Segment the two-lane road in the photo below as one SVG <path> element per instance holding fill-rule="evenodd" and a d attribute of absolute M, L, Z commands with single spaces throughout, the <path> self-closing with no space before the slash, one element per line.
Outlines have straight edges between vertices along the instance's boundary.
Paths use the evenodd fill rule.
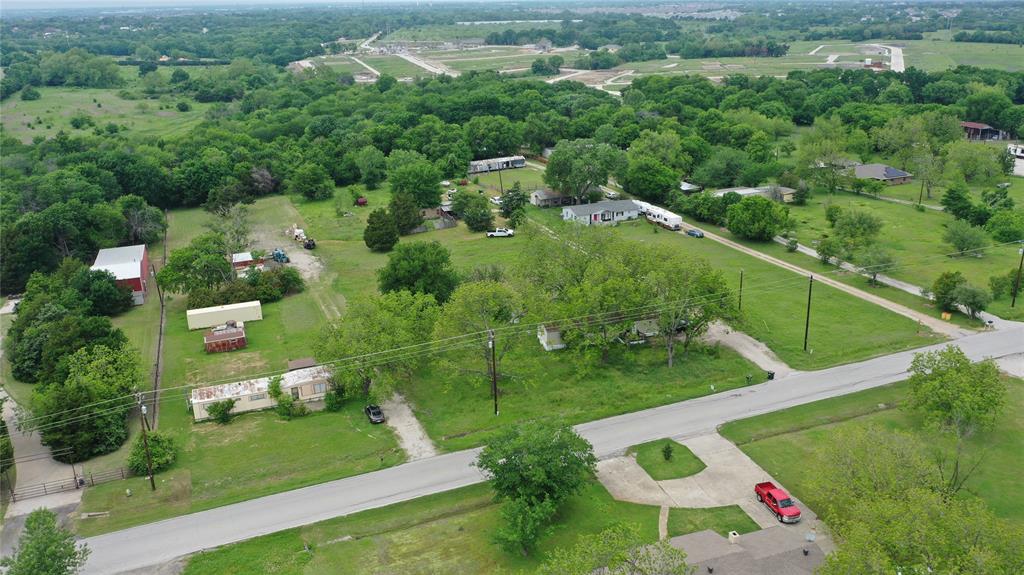
<path fill-rule="evenodd" d="M 290 528 L 480 482 L 484 479 L 471 464 L 478 451 L 467 450 L 411 462 L 388 469 L 277 494 L 87 539 L 91 551 L 85 574 L 112 574 L 158 564 L 198 551 Z M 608 457 L 632 445 L 666 437 L 686 437 L 708 432 L 725 422 L 863 390 L 905 379 L 914 350 L 818 371 L 800 373 L 766 383 L 579 425 L 577 429 L 593 444 L 599 457 Z M 1024 324 L 1013 324 L 1002 330 L 969 336 L 955 341 L 973 360 L 1024 353 Z M 924 349 L 938 349 L 943 344 Z"/>

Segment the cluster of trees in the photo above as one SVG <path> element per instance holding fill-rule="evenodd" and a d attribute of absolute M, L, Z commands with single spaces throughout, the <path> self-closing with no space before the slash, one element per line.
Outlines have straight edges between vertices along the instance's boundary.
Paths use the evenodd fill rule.
<path fill-rule="evenodd" d="M 884 273 L 896 265 L 896 261 L 889 251 L 878 244 L 877 238 L 883 227 L 883 221 L 871 212 L 847 208 L 843 210 L 841 206 L 825 203 L 826 219 L 833 231 L 819 239 L 816 244 L 816 250 L 822 262 L 839 264 L 845 260 L 857 265 L 862 272 L 871 276 L 871 281 L 875 282 L 878 274 Z"/>
<path fill-rule="evenodd" d="M 48 509 L 40 508 L 28 514 L 17 546 L 12 553 L 0 559 L 0 566 L 6 575 L 75 575 L 84 567 L 90 551 L 86 545 L 77 543 L 75 535 L 71 531 L 60 526 L 57 515 Z"/>
<path fill-rule="evenodd" d="M 963 30 L 953 35 L 953 41 L 958 42 L 970 42 L 1024 45 L 1024 36 L 1019 32 L 974 30 L 972 31 Z"/>
<path fill-rule="evenodd" d="M 751 39 L 747 37 L 736 37 L 729 39 L 718 36 L 687 35 L 666 44 L 665 49 L 669 54 L 678 54 L 681 58 L 690 59 L 720 57 L 779 57 L 784 56 L 788 53 L 789 45 L 772 39 Z"/>
<path fill-rule="evenodd" d="M 947 271 L 939 275 L 933 283 L 929 292 L 939 308 L 944 311 L 953 312 L 963 307 L 971 317 L 975 317 L 991 303 L 992 295 L 983 288 L 970 284 L 960 271 Z M 998 288 L 992 291 L 1006 289 L 1006 285 L 1001 282 L 997 282 Z M 1016 279 L 1016 271 L 1012 275 Z"/>
<path fill-rule="evenodd" d="M 534 44 L 545 38 L 556 46 L 565 47 L 575 45 L 591 50 L 595 50 L 604 45 L 615 44 L 621 45 L 651 43 L 667 41 L 679 37 L 682 32 L 674 22 L 667 19 L 635 14 L 582 14 L 566 12 L 559 28 L 536 28 L 524 30 L 508 30 L 488 34 L 485 38 L 486 44 L 505 45 L 515 45 Z M 552 19 L 551 14 L 538 15 L 538 19 Z"/>
<path fill-rule="evenodd" d="M 535 75 L 540 75 L 544 76 L 549 75 L 557 75 L 564 63 L 564 58 L 558 55 L 554 55 L 547 58 L 537 58 L 531 65 L 531 72 Z"/>
<path fill-rule="evenodd" d="M 965 486 L 985 455 L 968 448 L 966 441 L 992 430 L 1005 405 L 1006 386 L 992 360 L 973 364 L 958 348 L 951 346 L 943 350 L 915 355 L 911 368 L 908 407 L 925 423 L 920 435 L 868 426 L 849 426 L 840 430 L 816 452 L 809 469 L 809 492 L 815 493 L 816 507 L 839 541 L 838 551 L 828 556 L 820 572 L 829 575 L 843 573 L 875 573 L 903 571 L 937 572 L 956 571 L 966 564 L 990 574 L 1016 573 L 1024 567 L 1019 542 L 1024 535 L 1019 528 L 995 516 L 985 503 L 966 492 Z"/>
<path fill-rule="evenodd" d="M 707 191 L 703 191 L 692 195 L 675 194 L 671 202 L 673 208 L 698 220 L 727 227 L 731 232 L 739 237 L 759 241 L 768 241 L 787 229 L 790 223 L 789 208 L 775 200 L 756 195 L 743 197 L 732 191 L 719 196 Z"/>
<path fill-rule="evenodd" d="M 5 73 L 0 82 L 0 99 L 5 99 L 20 90 L 26 89 L 23 99 L 29 100 L 38 98 L 38 91 L 33 97 L 31 88 L 43 86 L 60 86 L 98 88 L 111 88 L 120 86 L 123 82 L 117 66 L 112 59 L 94 55 L 81 48 L 73 48 L 65 52 L 46 52 L 38 54 L 16 53 L 4 67 Z"/>

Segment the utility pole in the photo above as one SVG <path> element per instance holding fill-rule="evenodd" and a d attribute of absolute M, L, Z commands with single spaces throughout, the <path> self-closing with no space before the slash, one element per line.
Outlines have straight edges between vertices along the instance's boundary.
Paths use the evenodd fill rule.
<path fill-rule="evenodd" d="M 494 330 L 489 330 L 488 335 L 488 347 L 490 350 L 490 362 L 491 380 L 494 408 L 494 414 L 496 417 L 499 413 L 498 400 L 497 375 L 496 355 Z"/>
<path fill-rule="evenodd" d="M 155 491 L 155 480 L 152 468 L 152 462 L 150 449 L 148 443 L 148 438 L 147 433 L 148 427 L 148 423 L 146 419 L 146 406 L 142 403 L 141 394 L 139 394 L 138 397 L 140 410 L 141 430 L 147 462 L 147 473 L 148 471 L 152 491 Z"/>
<path fill-rule="evenodd" d="M 741 311 L 742 309 L 742 296 L 744 276 L 744 270 L 742 269 L 740 270 L 739 289 L 738 310 Z"/>
<path fill-rule="evenodd" d="M 1021 286 L 1022 269 L 1024 269 L 1024 242 L 1021 241 L 1019 251 L 1021 257 L 1018 269 L 1014 286 L 1014 290 L 1012 295 L 1011 308 L 1015 307 L 1015 303 L 1017 294 L 1020 290 Z"/>
<path fill-rule="evenodd" d="M 806 353 L 808 349 L 809 326 L 811 307 L 811 299 L 813 284 L 813 275 L 809 276 L 808 296 L 806 312 L 805 329 L 803 349 Z"/>
<path fill-rule="evenodd" d="M 499 181 L 499 187 L 501 195 L 504 193 L 503 188 L 502 176 L 501 175 L 502 171 L 500 167 L 499 167 L 498 171 Z"/>

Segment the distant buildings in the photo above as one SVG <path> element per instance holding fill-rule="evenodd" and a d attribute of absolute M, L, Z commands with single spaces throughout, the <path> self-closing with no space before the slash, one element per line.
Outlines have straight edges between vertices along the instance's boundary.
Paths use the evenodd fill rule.
<path fill-rule="evenodd" d="M 146 271 L 149 267 L 148 256 L 145 245 L 101 249 L 90 269 L 107 271 L 115 277 L 117 285 L 129 287 L 132 291 L 134 305 L 140 305 L 144 303 L 147 289 Z"/>
<path fill-rule="evenodd" d="M 983 123 L 962 121 L 960 124 L 964 132 L 966 139 L 979 141 L 990 140 L 1001 140 L 1008 139 L 1007 133 L 991 126 Z"/>
<path fill-rule="evenodd" d="M 853 167 L 853 175 L 859 179 L 869 179 L 881 181 L 889 185 L 895 185 L 909 183 L 912 179 L 912 174 L 902 170 L 883 164 L 874 163 L 858 165 Z"/>

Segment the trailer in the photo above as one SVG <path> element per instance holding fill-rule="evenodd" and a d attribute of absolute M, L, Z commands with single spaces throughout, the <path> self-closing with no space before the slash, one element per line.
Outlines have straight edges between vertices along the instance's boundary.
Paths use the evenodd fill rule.
<path fill-rule="evenodd" d="M 633 200 L 639 207 L 641 214 L 649 221 L 670 230 L 677 231 L 682 228 L 682 217 L 668 210 L 640 200 Z"/>

